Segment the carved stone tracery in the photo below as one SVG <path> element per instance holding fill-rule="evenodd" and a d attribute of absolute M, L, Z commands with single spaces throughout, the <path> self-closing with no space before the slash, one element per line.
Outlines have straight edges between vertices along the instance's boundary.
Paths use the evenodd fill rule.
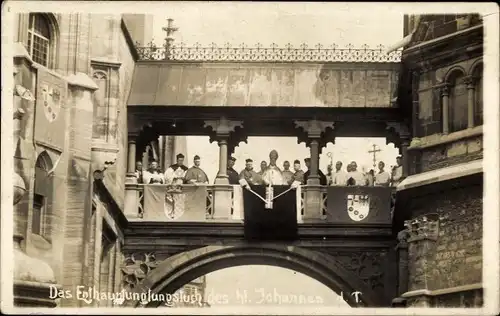
<path fill-rule="evenodd" d="M 205 121 L 204 126 L 206 129 L 207 127 L 211 128 L 214 133 L 218 136 L 223 136 L 227 137 L 231 134 L 230 133 L 234 132 L 236 127 L 238 127 L 242 128 L 243 126 L 243 121 L 236 121 L 228 120 L 227 118 L 223 117 L 218 120 L 209 120 Z"/>
<path fill-rule="evenodd" d="M 427 214 L 414 219 L 405 221 L 405 226 L 408 232 L 408 242 L 412 242 L 425 239 L 430 240 L 437 240 L 439 232 L 439 214 Z"/>
<path fill-rule="evenodd" d="M 384 257 L 388 254 L 385 252 L 349 252 L 333 251 L 328 253 L 339 262 L 343 267 L 352 272 L 371 288 L 375 290 L 384 288 L 384 274 L 383 265 Z"/>
<path fill-rule="evenodd" d="M 149 273 L 157 267 L 160 262 L 156 260 L 156 257 L 154 253 L 149 253 L 139 254 L 135 253 L 131 254 L 124 259 L 124 264 L 121 270 L 123 277 L 123 285 L 125 289 L 132 289 L 139 285 Z"/>

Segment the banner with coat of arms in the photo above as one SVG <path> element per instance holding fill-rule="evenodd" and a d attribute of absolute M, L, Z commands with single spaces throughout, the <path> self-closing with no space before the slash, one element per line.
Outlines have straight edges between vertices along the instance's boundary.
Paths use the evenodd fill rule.
<path fill-rule="evenodd" d="M 153 184 L 144 186 L 144 211 L 143 220 L 173 221 L 203 221 L 206 219 L 207 207 L 207 190 L 206 186 L 184 185 L 163 185 Z"/>
<path fill-rule="evenodd" d="M 395 188 L 388 187 L 352 186 L 343 187 L 337 186 L 328 187 L 327 194 L 327 206 L 326 215 L 327 221 L 342 224 L 351 224 L 355 225 L 362 224 L 392 224 L 391 209 L 392 204 L 391 195 Z"/>
<path fill-rule="evenodd" d="M 37 80 L 35 108 L 35 140 L 59 148 L 64 148 L 64 139 L 67 134 L 65 130 L 66 127 L 65 116 L 67 108 L 67 83 L 65 79 L 49 72 L 42 68 L 37 68 Z"/>

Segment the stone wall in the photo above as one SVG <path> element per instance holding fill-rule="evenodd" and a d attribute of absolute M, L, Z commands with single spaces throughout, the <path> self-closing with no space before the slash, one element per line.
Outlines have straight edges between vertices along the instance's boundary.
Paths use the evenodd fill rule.
<path fill-rule="evenodd" d="M 125 188 L 125 177 L 127 165 L 127 144 L 128 140 L 127 119 L 127 110 L 128 98 L 132 83 L 132 78 L 134 71 L 135 62 L 133 58 L 126 40 L 124 32 L 120 32 L 119 43 L 119 54 L 122 65 L 119 70 L 120 84 L 120 97 L 119 101 L 120 107 L 118 115 L 117 141 L 119 146 L 122 150 L 118 152 L 116 164 L 117 173 L 116 176 L 116 188 L 117 192 L 124 192 Z M 116 199 L 119 206 L 123 209 L 124 200 L 123 195 Z"/>
<path fill-rule="evenodd" d="M 33 64 L 26 58 L 17 58 L 18 70 L 16 82 L 34 93 L 41 90 L 37 85 L 36 75 L 45 72 L 61 79 L 68 88 L 57 121 L 50 123 L 41 120 L 35 109 L 43 109 L 42 103 L 19 100 L 19 104 L 26 112 L 21 121 L 20 141 L 16 168 L 25 181 L 28 192 L 16 208 L 16 226 L 25 238 L 25 248 L 28 255 L 41 259 L 48 263 L 54 271 L 56 280 L 66 290 L 75 291 L 78 285 L 86 286 L 99 285 L 102 227 L 109 227 L 116 241 L 111 250 L 114 255 L 109 255 L 108 274 L 117 273 L 116 284 L 120 283 L 120 273 L 116 272 L 121 263 L 121 246 L 123 239 L 120 224 L 114 220 L 123 204 L 127 133 L 127 101 L 135 62 L 130 48 L 125 38 L 125 30 L 120 15 L 61 14 L 55 15 L 48 14 L 58 44 L 54 52 L 54 62 L 47 68 Z M 57 167 L 50 178 L 53 186 L 52 202 L 46 205 L 47 216 L 44 224 L 45 235 L 32 234 L 34 167 L 36 159 L 43 152 L 48 156 L 52 165 Z M 93 68 L 95 64 L 109 67 L 109 81 L 105 84 L 107 101 L 106 106 L 111 110 L 108 118 L 102 118 L 107 125 L 106 133 L 97 144 L 93 135 L 96 118 L 95 107 L 95 91 L 98 87 L 93 80 Z M 60 121 L 62 125 L 57 132 L 63 136 L 54 146 L 51 133 L 45 138 L 38 132 L 34 143 L 35 126 L 46 124 L 51 126 Z M 105 180 L 105 188 L 95 194 L 93 171 L 103 169 L 105 161 L 114 161 Z M 27 48 L 28 15 L 19 15 L 16 20 L 18 29 L 17 40 Z M 72 307 L 86 305 L 74 297 L 60 300 L 59 306 Z M 101 151 L 95 155 L 95 148 Z"/>
<path fill-rule="evenodd" d="M 419 103 L 417 117 L 418 117 L 417 128 L 417 137 L 423 137 L 442 132 L 442 103 L 441 90 L 444 83 L 448 81 L 451 73 L 455 71 L 460 71 L 463 76 L 468 76 L 473 75 L 477 69 L 476 68 L 480 63 L 483 57 L 463 60 L 454 62 L 448 65 L 438 68 L 424 71 L 419 75 L 418 82 L 418 99 Z"/>
<path fill-rule="evenodd" d="M 481 20 L 479 14 L 448 14 L 442 15 L 414 15 L 409 17 L 408 22 L 408 30 L 411 31 L 416 26 L 416 22 L 419 18 L 421 26 L 415 35 L 416 39 L 408 46 L 413 46 L 425 41 L 429 41 L 441 37 L 454 33 L 460 30 L 480 24 Z"/>
<path fill-rule="evenodd" d="M 409 279 L 409 290 L 424 289 L 437 290 L 482 282 L 482 185 L 477 185 L 438 192 L 434 194 L 412 199 L 411 204 L 412 218 L 434 212 L 439 214 L 440 221 L 438 238 L 436 242 L 431 242 L 426 250 L 417 245 L 410 243 L 409 252 L 410 256 Z M 419 268 L 422 260 L 427 260 L 427 268 Z"/>

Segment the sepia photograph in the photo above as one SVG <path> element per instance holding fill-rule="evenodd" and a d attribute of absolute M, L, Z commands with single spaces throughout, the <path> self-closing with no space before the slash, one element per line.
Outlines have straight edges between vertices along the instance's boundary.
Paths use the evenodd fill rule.
<path fill-rule="evenodd" d="M 457 315 L 495 314 L 499 312 L 498 97 L 498 7 L 492 3 L 432 4 L 392 3 L 166 1 L 148 2 L 6 1 L 2 8 L 2 313 L 61 313 L 72 310 L 107 313 L 212 314 L 371 314 L 380 309 L 389 314 L 452 312 Z"/>

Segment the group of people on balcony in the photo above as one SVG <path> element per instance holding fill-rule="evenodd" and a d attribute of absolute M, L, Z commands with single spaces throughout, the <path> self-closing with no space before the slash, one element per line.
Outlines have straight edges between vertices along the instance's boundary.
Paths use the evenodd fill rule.
<path fill-rule="evenodd" d="M 193 166 L 189 168 L 184 165 L 185 156 L 179 153 L 176 157 L 176 163 L 172 165 L 164 172 L 161 169 L 156 161 L 151 162 L 150 167 L 146 170 L 144 170 L 141 162 L 136 162 L 136 168 L 135 175 L 137 178 L 138 183 L 149 184 L 172 184 L 176 185 L 183 184 L 195 184 L 199 183 L 206 184 L 210 183 L 206 174 L 200 167 L 201 159 L 198 155 L 194 155 Z"/>
<path fill-rule="evenodd" d="M 300 185 L 306 184 L 310 176 L 311 162 L 310 158 L 303 159 L 308 171 L 303 172 L 300 160 L 293 160 L 293 171 L 289 169 L 291 165 L 289 161 L 284 161 L 282 171 L 277 165 L 278 153 L 274 150 L 269 154 L 270 162 L 262 161 L 260 165 L 260 171 L 254 171 L 252 158 L 246 159 L 244 169 L 239 173 L 233 168 L 236 160 L 233 156 L 228 159 L 227 170 L 227 176 L 230 184 L 235 185 Z M 396 186 L 403 180 L 402 163 L 402 158 L 400 155 L 397 159 L 397 166 L 393 167 L 391 172 L 387 172 L 383 160 L 378 163 L 378 172 L 371 170 L 365 173 L 358 171 L 357 164 L 354 160 L 346 166 L 346 171 L 342 170 L 343 164 L 340 160 L 336 162 L 334 171 L 332 164 L 328 165 L 326 176 L 319 168 L 318 170 L 319 184 L 333 186 Z M 159 168 L 157 161 L 152 161 L 148 170 L 143 170 L 142 162 L 137 162 L 136 175 L 138 183 L 151 184 L 208 184 L 209 180 L 205 172 L 200 167 L 201 158 L 197 155 L 194 156 L 193 166 L 189 168 L 184 165 L 184 155 L 178 154 L 176 158 L 176 163 L 172 165 L 164 172 Z"/>

